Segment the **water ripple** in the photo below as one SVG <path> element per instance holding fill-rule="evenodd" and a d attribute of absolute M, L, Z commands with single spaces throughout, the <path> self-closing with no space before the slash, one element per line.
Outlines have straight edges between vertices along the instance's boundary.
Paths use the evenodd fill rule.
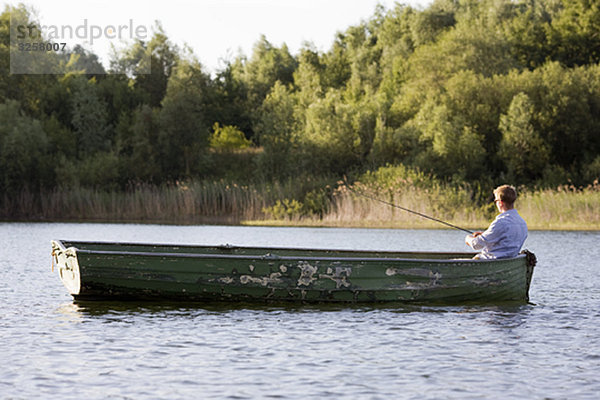
<path fill-rule="evenodd" d="M 122 399 L 190 398 L 221 399 L 296 399 L 319 398 L 350 399 L 432 399 L 545 398 L 595 399 L 600 391 L 600 338 L 596 333 L 600 320 L 600 282 L 597 270 L 599 233 L 531 232 L 527 247 L 535 249 L 540 261 L 531 290 L 532 305 L 430 307 L 394 305 L 378 306 L 307 306 L 228 304 L 197 305 L 136 303 L 74 303 L 50 269 L 48 260 L 49 238 L 69 236 L 83 239 L 160 241 L 164 236 L 183 242 L 194 236 L 198 243 L 228 237 L 224 242 L 247 244 L 245 238 L 257 238 L 273 245 L 327 243 L 343 233 L 346 245 L 375 248 L 391 238 L 412 248 L 433 242 L 447 250 L 462 250 L 462 240 L 450 231 L 329 230 L 223 227 L 182 227 L 105 224 L 100 231 L 94 224 L 0 224 L 0 234 L 9 252 L 20 249 L 18 261 L 7 258 L 0 260 L 0 294 L 3 304 L 0 319 L 0 350 L 5 361 L 0 373 L 0 392 L 5 398 Z M 560 242 L 571 244 L 568 252 L 551 244 Z"/>

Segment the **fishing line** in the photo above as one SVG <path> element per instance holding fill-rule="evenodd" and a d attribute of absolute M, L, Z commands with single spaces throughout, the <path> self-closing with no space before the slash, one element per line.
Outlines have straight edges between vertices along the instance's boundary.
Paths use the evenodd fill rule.
<path fill-rule="evenodd" d="M 347 188 L 352 192 L 358 195 L 371 200 L 377 201 L 382 203 L 402 210 L 422 217 L 445 225 L 455 229 L 463 231 L 473 235 L 473 232 L 469 230 L 460 227 L 436 218 L 427 215 L 416 211 L 411 210 L 393 203 L 380 199 L 376 197 L 365 194 L 354 189 L 348 184 L 344 177 L 344 182 Z"/>

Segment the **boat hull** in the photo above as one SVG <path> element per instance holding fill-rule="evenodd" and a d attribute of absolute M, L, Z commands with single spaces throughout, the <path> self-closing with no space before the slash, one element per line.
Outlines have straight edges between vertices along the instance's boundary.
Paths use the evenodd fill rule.
<path fill-rule="evenodd" d="M 405 302 L 450 303 L 513 301 L 527 302 L 533 267 L 524 255 L 504 260 L 472 260 L 473 253 L 425 253 L 259 248 L 224 246 L 215 247 L 57 241 L 52 242 L 53 258 L 65 287 L 77 299 L 160 299 L 194 301 L 281 301 L 304 302 Z"/>

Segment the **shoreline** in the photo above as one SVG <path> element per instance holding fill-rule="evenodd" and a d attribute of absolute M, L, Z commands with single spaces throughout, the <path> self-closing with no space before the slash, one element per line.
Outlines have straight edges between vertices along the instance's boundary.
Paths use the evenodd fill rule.
<path fill-rule="evenodd" d="M 474 200 L 475 195 L 472 189 L 435 185 L 422 188 L 412 184 L 390 185 L 380 188 L 357 183 L 358 190 L 375 193 L 376 198 L 384 198 L 394 204 L 400 204 L 411 213 L 356 196 L 345 186 L 296 192 L 297 185 L 272 183 L 259 186 L 206 181 L 172 186 L 144 186 L 122 191 L 91 189 L 58 189 L 48 192 L 32 192 L 25 190 L 0 199 L 0 222 L 45 222 L 210 225 L 295 227 L 323 227 L 393 229 L 454 229 L 443 224 L 421 217 L 425 215 L 471 231 L 485 230 L 498 213 L 487 203 L 478 204 Z M 578 190 L 562 187 L 540 190 L 523 190 L 515 207 L 527 223 L 530 230 L 557 231 L 600 231 L 600 184 L 595 185 Z"/>
<path fill-rule="evenodd" d="M 6 224 L 15 223 L 31 223 L 40 224 L 44 223 L 105 224 L 155 225 L 192 226 L 238 226 L 261 227 L 282 227 L 291 228 L 295 227 L 310 228 L 337 228 L 360 229 L 387 229 L 410 230 L 454 230 L 451 228 L 431 223 L 378 223 L 371 221 L 367 223 L 347 222 L 323 222 L 312 220 L 300 220 L 296 221 L 282 220 L 245 220 L 233 222 L 228 218 L 209 217 L 211 218 L 198 218 L 194 221 L 158 219 L 152 220 L 128 220 L 95 218 L 83 219 L 45 219 L 41 218 L 19 219 L 0 219 L 0 223 Z M 600 226 L 575 226 L 571 224 L 563 224 L 557 223 L 550 226 L 542 226 L 538 224 L 528 223 L 528 231 L 549 231 L 595 232 L 600 231 Z M 451 223 L 469 230 L 485 230 L 491 221 L 486 226 L 475 227 L 449 221 Z"/>

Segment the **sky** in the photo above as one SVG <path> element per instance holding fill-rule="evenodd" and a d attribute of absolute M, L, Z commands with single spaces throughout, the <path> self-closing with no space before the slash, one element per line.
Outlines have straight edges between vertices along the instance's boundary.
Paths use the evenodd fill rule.
<path fill-rule="evenodd" d="M 24 0 L 19 1 L 3 1 L 2 10 L 6 4 L 16 5 L 20 1 L 37 11 L 37 18 L 41 25 L 46 26 L 46 34 L 53 32 L 63 32 L 62 39 L 70 48 L 79 43 L 99 56 L 106 66 L 111 44 L 118 49 L 132 43 L 135 38 L 150 39 L 155 22 L 159 20 L 168 38 L 181 49 L 187 45 L 211 73 L 225 66 L 223 60 L 232 60 L 240 53 L 250 57 L 253 46 L 263 34 L 275 46 L 286 44 L 292 54 L 296 54 L 305 42 L 311 42 L 319 51 L 326 51 L 331 47 L 336 33 L 371 17 L 378 3 L 388 8 L 393 8 L 395 0 L 163 0 L 105 0 L 101 1 L 93 0 Z M 401 3 L 425 9 L 433 0 L 402 0 Z M 68 25 L 74 33 L 63 30 Z"/>

